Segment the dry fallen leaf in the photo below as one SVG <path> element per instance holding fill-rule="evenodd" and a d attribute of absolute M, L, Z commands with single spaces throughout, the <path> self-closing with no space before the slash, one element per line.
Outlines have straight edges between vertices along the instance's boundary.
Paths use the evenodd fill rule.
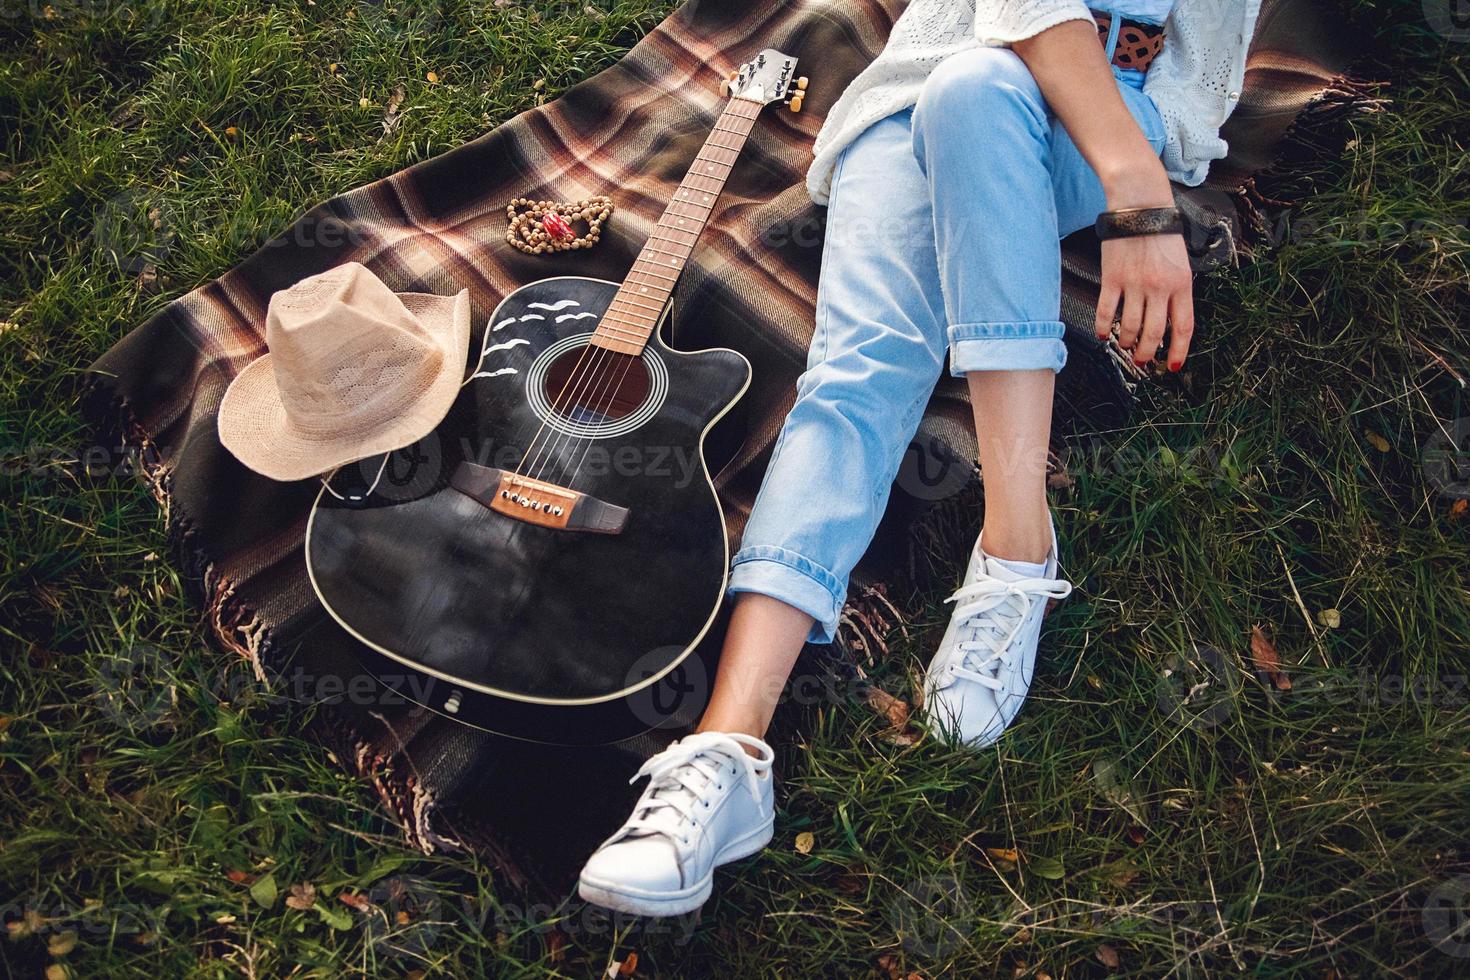
<path fill-rule="evenodd" d="M 429 84 L 437 84 L 439 81 L 439 77 L 435 71 L 429 71 L 426 75 L 426 79 Z"/>
<path fill-rule="evenodd" d="M 406 97 L 406 91 L 403 85 L 397 85 L 391 95 L 386 105 L 382 123 L 384 135 L 390 135 L 397 127 L 400 121 L 399 110 Z"/>
<path fill-rule="evenodd" d="M 1116 887 L 1128 887 L 1141 873 L 1140 869 L 1125 858 L 1121 858 L 1098 867 L 1094 873 L 1103 880 Z"/>
<path fill-rule="evenodd" d="M 1291 689 L 1291 681 L 1283 671 L 1279 655 L 1276 648 L 1261 626 L 1255 624 L 1252 628 L 1251 641 L 1251 653 L 1256 669 L 1267 675 L 1277 690 L 1284 691 Z"/>
<path fill-rule="evenodd" d="M 547 936 L 548 959 L 552 965 L 560 965 L 565 961 L 566 957 L 567 934 L 557 929 L 553 929 Z"/>
<path fill-rule="evenodd" d="M 339 901 L 360 912 L 365 912 L 371 907 L 371 903 L 365 896 L 358 893 L 343 892 L 338 895 Z"/>
<path fill-rule="evenodd" d="M 310 910 L 315 904 L 315 886 L 309 883 L 291 885 L 290 893 L 286 899 L 286 905 L 291 908 L 299 910 Z"/>
<path fill-rule="evenodd" d="M 800 854 L 805 855 L 810 854 L 813 849 L 815 841 L 814 833 L 807 831 L 797 833 L 795 840 L 795 850 Z"/>
<path fill-rule="evenodd" d="M 1454 501 L 1450 509 L 1451 518 L 1459 518 L 1465 515 L 1470 509 L 1470 500 L 1461 498 Z"/>
<path fill-rule="evenodd" d="M 997 848 L 991 847 L 986 849 L 986 853 L 996 860 L 1017 863 L 1020 857 L 1019 853 L 1016 849 L 1010 848 Z"/>
<path fill-rule="evenodd" d="M 11 939 L 16 940 L 26 938 L 39 932 L 44 928 L 45 922 L 38 912 L 32 909 L 25 909 L 20 918 L 8 921 L 6 927 Z"/>
<path fill-rule="evenodd" d="M 1366 430 L 1365 433 L 1367 439 L 1377 451 L 1386 453 L 1390 450 L 1390 445 L 1387 439 L 1383 436 L 1371 430 Z"/>
<path fill-rule="evenodd" d="M 1114 970 L 1119 968 L 1121 964 L 1121 960 L 1119 955 L 1115 948 L 1108 944 L 1102 944 L 1096 949 L 1095 954 L 1098 961 L 1108 968 Z"/>
<path fill-rule="evenodd" d="M 1341 615 L 1339 610 L 1335 608 L 1330 608 L 1319 611 L 1318 618 L 1321 625 L 1329 629 L 1335 629 L 1341 626 Z"/>
<path fill-rule="evenodd" d="M 623 976 L 632 976 L 636 970 L 638 962 L 638 954 L 634 951 L 630 951 L 627 956 L 622 962 L 618 972 Z"/>
<path fill-rule="evenodd" d="M 883 691 L 875 686 L 869 686 L 867 690 L 867 703 L 875 711 L 886 718 L 890 726 L 878 735 L 884 740 L 902 747 L 907 747 L 918 743 L 920 736 L 918 732 L 910 727 L 911 708 L 908 703 Z"/>
<path fill-rule="evenodd" d="M 868 687 L 867 702 L 871 708 L 886 718 L 891 726 L 896 729 L 901 729 L 907 726 L 910 712 L 907 703 L 900 699 L 891 695 L 875 686 Z"/>

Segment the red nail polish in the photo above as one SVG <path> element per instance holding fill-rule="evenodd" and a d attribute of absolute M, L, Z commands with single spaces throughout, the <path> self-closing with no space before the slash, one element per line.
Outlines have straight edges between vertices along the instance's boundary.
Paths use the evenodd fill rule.
<path fill-rule="evenodd" d="M 1177 372 L 1182 368 L 1183 362 L 1178 360 L 1169 362 L 1169 370 L 1172 372 Z"/>

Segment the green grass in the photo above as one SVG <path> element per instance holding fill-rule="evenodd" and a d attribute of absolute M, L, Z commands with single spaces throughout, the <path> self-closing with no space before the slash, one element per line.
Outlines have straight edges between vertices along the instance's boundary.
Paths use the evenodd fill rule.
<path fill-rule="evenodd" d="M 224 271 L 311 204 L 465 141 L 610 63 L 668 10 L 668 3 L 405 3 L 383 15 L 350 0 L 115 3 L 0 6 L 0 445 L 5 506 L 0 511 L 0 898 L 11 937 L 0 939 L 0 966 L 15 976 L 251 976 L 596 974 L 635 948 L 639 975 L 1139 975 L 1446 976 L 1470 970 L 1470 936 L 1461 931 L 1470 889 L 1470 521 L 1420 468 L 1425 443 L 1470 410 L 1457 376 L 1470 378 L 1465 286 L 1470 272 L 1469 47 L 1432 36 L 1417 3 L 1379 7 L 1374 18 L 1396 82 L 1391 111 L 1359 120 L 1344 157 L 1298 176 L 1280 240 L 1250 265 L 1199 283 L 1200 343 L 1186 371 L 1149 389 L 1130 428 L 1075 450 L 1056 500 L 1076 595 L 1052 616 L 1034 701 L 998 749 L 978 756 L 886 738 L 881 720 L 856 697 L 833 698 L 786 716 L 778 836 L 766 856 L 723 874 L 701 920 L 617 932 L 578 904 L 530 909 L 471 857 L 428 857 L 406 850 L 372 794 L 300 733 L 307 714 L 258 689 L 243 666 L 211 652 L 164 542 L 164 520 L 151 496 L 93 444 L 76 402 L 84 365 L 170 299 Z M 940 595 L 868 671 L 903 697 L 944 621 Z M 1271 634 L 1294 686 L 1281 692 L 1251 668 L 1251 626 Z M 339 904 L 344 890 L 407 913 L 402 921 Z M 323 902 L 290 908 L 290 887 L 311 884 Z M 385 135 L 384 113 L 401 85 L 398 121 Z M 1188 702 L 1176 692 L 1211 681 Z"/>

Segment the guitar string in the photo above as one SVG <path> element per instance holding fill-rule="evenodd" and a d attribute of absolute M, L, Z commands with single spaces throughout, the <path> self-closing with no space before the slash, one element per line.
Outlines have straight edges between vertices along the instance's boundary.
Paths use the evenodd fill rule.
<path fill-rule="evenodd" d="M 562 388 L 552 400 L 548 417 L 543 419 L 527 444 L 527 448 L 521 459 L 510 472 L 514 475 L 528 475 L 521 472 L 531 454 L 532 449 L 550 422 L 550 416 L 555 413 L 557 403 L 561 401 L 572 381 L 577 375 L 587 357 L 592 346 L 590 343 L 583 346 L 577 362 L 563 384 Z"/>
<path fill-rule="evenodd" d="M 696 160 L 704 160 L 708 163 L 720 166 L 726 172 L 720 178 L 691 172 L 690 176 L 700 176 L 719 185 L 708 194 L 712 199 L 717 198 L 729 176 L 749 135 L 749 126 L 744 129 L 723 129 L 720 125 L 727 116 L 747 123 L 753 127 L 756 116 L 747 117 L 731 111 L 728 105 L 727 108 L 716 121 L 711 134 L 706 141 L 705 147 L 713 147 L 733 154 L 735 158 L 728 162 L 716 159 L 705 158 L 700 154 L 696 154 Z M 631 370 L 634 362 L 640 359 L 639 355 L 623 354 L 622 369 L 617 372 L 617 380 L 612 382 L 612 371 L 608 372 L 602 385 L 598 387 L 587 406 L 594 412 L 600 412 L 599 406 L 606 404 L 609 410 L 616 401 Z M 569 477 L 564 480 L 564 485 L 570 486 L 580 474 L 582 468 L 590 456 L 596 437 L 583 437 L 579 440 L 586 444 L 578 451 L 576 444 L 578 437 L 572 437 L 568 439 L 567 447 L 570 451 L 569 455 L 575 462 Z M 670 232 L 680 230 L 662 225 L 662 218 L 655 231 L 650 237 L 650 242 L 661 241 L 692 252 L 693 242 L 683 246 L 669 238 L 659 238 L 659 229 L 667 227 Z M 696 241 L 714 208 L 712 203 L 710 206 L 694 205 L 706 211 L 706 215 L 699 222 L 699 230 L 683 232 L 694 237 Z M 650 337 L 655 333 L 666 312 L 669 301 L 666 297 L 664 304 L 659 313 L 651 318 L 654 322 L 649 332 Z M 737 138 L 733 146 L 727 146 L 715 140 L 715 133 L 727 133 Z M 638 271 L 635 266 L 628 278 L 632 282 L 632 273 Z M 671 203 L 679 201 L 677 193 Z M 686 191 L 681 182 L 681 191 Z M 682 262 L 689 257 L 686 253 Z"/>
<path fill-rule="evenodd" d="M 594 438 L 579 437 L 574 433 L 564 433 L 558 429 L 554 431 L 549 442 L 537 451 L 536 461 L 529 468 L 532 478 L 542 478 L 551 465 L 555 463 L 560 448 L 563 435 L 567 440 L 567 446 L 575 451 L 575 443 L 580 438 L 585 438 L 588 454 Z M 597 344 L 599 353 L 583 373 L 585 377 L 571 400 L 573 405 L 580 405 L 586 392 L 598 387 L 598 382 L 603 379 L 602 370 L 617 353 Z M 612 308 L 621 298 L 616 294 L 604 315 L 605 320 L 609 312 L 620 312 Z M 638 262 L 644 260 L 642 250 L 627 279 L 632 280 L 633 274 L 638 272 L 637 268 Z M 659 239 L 659 224 L 649 238 L 650 243 Z M 622 298 L 623 302 L 631 308 L 637 307 L 626 298 Z M 556 412 L 556 406 L 552 405 L 552 411 Z M 594 402 L 590 409 L 596 410 Z M 624 375 L 628 369 L 625 363 Z M 588 347 L 594 346 L 589 340 Z M 633 316 L 646 315 L 634 313 Z M 655 320 L 655 327 L 658 318 L 650 318 Z M 610 372 L 605 376 L 611 378 Z M 542 459 L 542 452 L 546 457 Z M 620 286 L 619 293 L 623 292 Z M 645 250 L 649 247 L 646 243 Z M 630 357 L 636 355 L 624 355 Z"/>
<path fill-rule="evenodd" d="M 559 429 L 554 427 L 548 441 L 537 447 L 536 442 L 550 423 L 551 417 L 559 414 L 558 406 L 569 402 L 574 404 L 580 400 L 580 392 L 595 383 L 598 372 L 602 369 L 613 352 L 609 348 L 593 344 L 590 339 L 582 349 L 582 353 L 559 393 L 549 406 L 548 417 L 537 430 L 517 470 L 526 470 L 523 474 L 532 479 L 540 479 L 554 461 L 562 433 Z M 564 397 L 568 388 L 575 382 L 577 386 L 570 399 Z M 616 293 L 603 315 L 604 320 L 618 298 Z M 587 352 L 596 346 L 591 362 L 587 364 Z M 529 458 L 532 465 L 525 466 Z"/>
<path fill-rule="evenodd" d="M 585 399 L 579 395 L 576 403 L 582 405 L 594 414 L 608 414 L 599 407 L 606 401 L 609 411 L 618 395 L 634 361 L 641 360 L 641 354 L 608 351 L 599 369 L 611 360 L 613 366 L 600 377 L 590 378 L 588 387 L 591 391 L 591 398 Z M 563 467 L 563 485 L 569 486 L 580 472 L 582 463 L 590 454 L 597 436 L 578 437 L 569 433 L 566 448 L 568 457 L 576 462 L 575 466 Z M 666 298 L 658 314 L 650 317 L 654 322 L 648 333 L 651 338 L 670 301 Z M 644 275 L 648 273 L 637 273 L 637 259 L 626 281 L 633 282 L 634 273 Z M 552 447 L 551 454 L 554 459 L 562 448 L 559 441 Z M 579 460 L 577 441 L 585 442 Z M 658 238 L 657 228 L 650 236 L 649 242 Z M 616 372 L 618 381 L 611 383 Z M 568 467 L 572 470 L 570 476 L 566 475 Z M 617 364 L 621 362 L 621 371 L 617 370 Z"/>
<path fill-rule="evenodd" d="M 735 113 L 730 113 L 734 118 L 750 124 L 743 129 L 724 129 L 718 124 L 724 120 L 724 113 L 706 142 L 706 147 L 713 147 L 730 153 L 734 157 L 729 161 L 707 158 L 697 154 L 696 159 L 721 167 L 725 172 L 723 176 L 717 178 L 707 175 L 695 174 L 718 184 L 719 188 L 713 190 L 713 196 L 717 197 L 720 189 L 724 186 L 754 123 L 756 116 L 745 117 Z M 609 408 L 614 404 L 632 368 L 635 357 L 627 356 L 616 382 L 609 387 L 605 383 L 591 399 L 591 407 L 595 412 L 605 401 Z M 590 457 L 594 439 L 588 438 L 579 456 L 574 447 L 571 455 L 576 461 L 566 485 L 570 486 L 580 474 L 582 467 Z M 734 144 L 728 146 L 716 140 L 715 133 L 728 133 L 736 138 Z M 700 230 L 694 231 L 685 230 L 684 234 L 691 235 L 696 241 L 709 217 L 708 213 L 700 223 Z M 662 321 L 668 302 L 666 298 L 665 306 L 655 318 L 654 330 L 649 333 L 656 332 L 657 324 Z M 686 246 L 666 238 L 662 240 L 681 248 L 693 249 L 693 241 Z M 707 208 L 697 205 L 710 213 L 713 209 L 713 204 Z M 667 227 L 670 232 L 680 230 L 662 225 L 662 220 L 659 227 Z M 656 231 L 650 240 L 658 240 L 658 235 Z M 687 190 L 681 187 L 681 191 L 687 194 Z M 678 200 L 677 193 L 674 200 Z"/>
<path fill-rule="evenodd" d="M 594 412 L 599 411 L 599 406 L 605 404 L 611 409 L 623 387 L 635 361 L 642 360 L 640 355 L 623 354 L 622 369 L 617 374 L 617 380 L 612 382 L 612 372 L 608 373 L 606 381 L 594 394 L 589 403 Z M 571 469 L 571 474 L 565 481 L 565 485 L 570 486 L 580 474 L 582 468 L 591 454 L 595 438 L 585 438 L 579 455 L 575 446 L 569 442 L 570 456 L 575 462 Z M 649 331 L 649 338 L 657 332 L 658 324 L 663 321 L 671 298 L 666 297 L 658 313 L 650 318 L 655 322 Z M 733 166 L 733 161 L 728 164 L 716 160 L 727 170 L 725 177 L 717 180 L 723 186 L 724 181 L 728 179 L 728 172 Z M 716 142 L 715 146 L 738 154 L 739 147 L 726 147 Z M 668 239 L 662 240 L 681 248 L 688 248 L 692 251 L 693 243 L 683 246 Z M 648 277 L 646 272 L 639 273 L 635 266 L 629 276 L 629 281 L 633 281 L 633 272 Z M 697 239 L 700 231 L 684 231 L 689 234 Z M 708 215 L 700 221 L 701 230 L 708 221 Z M 658 230 L 650 236 L 650 241 L 658 240 Z M 712 211 L 712 206 L 705 210 Z M 661 219 L 660 228 L 664 227 Z M 674 200 L 678 200 L 677 193 Z M 681 191 L 686 189 L 681 186 Z M 703 208 L 702 205 L 694 205 Z M 706 178 L 713 180 L 717 178 Z"/>
<path fill-rule="evenodd" d="M 613 370 L 603 371 L 616 352 L 597 344 L 598 351 L 588 364 L 587 357 L 587 348 L 595 346 L 589 341 L 582 354 L 563 386 L 562 390 L 551 404 L 551 413 L 559 415 L 559 404 L 571 403 L 573 407 L 584 403 L 584 395 L 594 388 L 598 395 L 588 405 L 589 410 L 597 412 L 597 407 L 603 400 L 603 392 L 610 391 L 607 382 L 612 381 Z M 526 467 L 525 474 L 534 479 L 542 479 L 562 452 L 562 438 L 566 435 L 566 447 L 570 449 L 570 455 L 576 459 L 576 445 L 580 441 L 586 443 L 570 479 L 575 479 L 581 472 L 581 468 L 589 456 L 596 436 L 579 436 L 574 432 L 563 433 L 559 428 L 553 430 L 549 440 L 536 449 L 535 443 L 541 436 L 541 431 L 548 427 L 546 420 L 532 437 L 532 447 L 529 447 L 517 468 L 518 471 L 528 458 L 532 459 L 532 466 Z M 714 126 L 704 145 L 718 148 L 734 153 L 737 160 L 739 152 L 750 135 L 750 130 L 757 116 L 745 116 L 733 111 L 735 104 L 743 101 L 733 97 L 714 122 Z M 735 159 L 727 163 L 722 160 L 710 160 L 703 156 L 703 146 L 700 154 L 695 154 L 695 160 L 705 159 L 712 165 L 718 165 L 726 170 L 722 178 L 696 173 L 692 169 L 688 176 L 702 176 L 720 186 L 710 191 L 710 197 L 716 197 L 729 177 L 729 172 L 735 164 Z M 622 391 L 622 385 L 632 368 L 632 362 L 639 357 L 632 354 L 624 354 L 623 368 L 617 374 L 617 381 L 612 386 L 609 404 L 616 400 L 617 392 Z M 674 245 L 682 250 L 692 247 L 692 242 L 688 245 L 681 245 L 669 238 L 660 238 L 659 229 L 664 227 L 661 220 L 648 239 L 649 243 L 659 241 Z M 730 147 L 716 142 L 715 132 L 728 132 L 736 138 L 736 143 Z M 719 124 L 729 119 L 737 119 L 749 125 L 734 129 L 724 128 Z M 576 387 L 571 400 L 563 400 L 567 390 L 572 384 L 576 378 Z M 709 220 L 709 213 L 713 206 L 703 208 L 707 213 L 700 221 L 701 230 Z M 653 329 L 650 329 L 650 337 L 663 315 L 662 309 L 657 316 L 649 318 L 654 320 Z M 614 294 L 613 303 L 609 304 L 610 312 L 618 297 Z M 623 303 L 633 306 L 638 306 L 629 302 L 628 298 L 623 298 Z M 637 260 L 635 260 L 633 272 L 637 272 Z M 532 458 L 531 448 L 535 449 L 535 458 Z M 682 181 L 680 190 L 686 190 Z M 699 232 L 687 232 L 697 236 Z M 681 261 L 689 258 L 685 255 Z M 629 273 L 629 282 L 633 274 Z M 678 200 L 678 193 L 673 200 Z M 608 316 L 605 310 L 603 316 Z M 663 306 L 667 306 L 666 299 Z"/>

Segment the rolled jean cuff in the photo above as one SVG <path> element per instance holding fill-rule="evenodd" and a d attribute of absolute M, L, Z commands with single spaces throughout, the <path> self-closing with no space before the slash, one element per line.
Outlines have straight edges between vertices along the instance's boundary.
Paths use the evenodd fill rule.
<path fill-rule="evenodd" d="M 734 557 L 727 591 L 732 594 L 738 592 L 757 592 L 779 600 L 813 617 L 815 621 L 807 642 L 819 644 L 832 643 L 846 592 L 845 587 L 832 572 L 798 553 L 776 546 L 751 546 L 740 550 Z"/>
<path fill-rule="evenodd" d="M 947 329 L 950 348 L 950 373 L 957 378 L 973 371 L 1037 370 L 1046 369 L 1059 373 L 1066 361 L 1066 347 L 1062 340 L 1066 328 L 1060 320 L 953 324 Z"/>

